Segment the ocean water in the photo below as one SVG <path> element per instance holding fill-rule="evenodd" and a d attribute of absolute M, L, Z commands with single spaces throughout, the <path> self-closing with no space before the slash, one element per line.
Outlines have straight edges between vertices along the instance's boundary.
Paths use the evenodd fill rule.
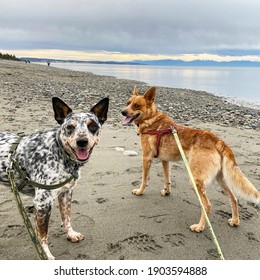
<path fill-rule="evenodd" d="M 255 108 L 260 109 L 260 68 L 238 67 L 184 67 L 162 66 L 127 65 L 90 64 L 72 63 L 52 63 L 51 66 L 55 67 L 87 72 L 91 72 L 95 74 L 113 76 L 119 78 L 142 81 L 152 86 L 159 86 L 190 89 L 206 91 L 213 94 L 227 97 L 231 102 L 249 106 Z"/>

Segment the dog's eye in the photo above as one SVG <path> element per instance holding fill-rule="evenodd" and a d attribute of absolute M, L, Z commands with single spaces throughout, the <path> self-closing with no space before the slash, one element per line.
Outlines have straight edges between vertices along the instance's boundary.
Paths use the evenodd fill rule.
<path fill-rule="evenodd" d="M 141 108 L 140 107 L 140 104 L 136 104 L 138 103 L 134 104 L 134 108 L 137 109 Z"/>
<path fill-rule="evenodd" d="M 71 124 L 70 123 L 67 127 L 67 129 L 70 133 L 71 132 L 75 129 L 75 126 Z"/>
<path fill-rule="evenodd" d="M 130 105 L 131 103 L 131 101 L 129 101 L 128 100 L 127 105 Z"/>
<path fill-rule="evenodd" d="M 99 128 L 97 124 L 95 122 L 92 122 L 88 125 L 88 129 L 93 133 L 95 133 L 98 129 Z"/>

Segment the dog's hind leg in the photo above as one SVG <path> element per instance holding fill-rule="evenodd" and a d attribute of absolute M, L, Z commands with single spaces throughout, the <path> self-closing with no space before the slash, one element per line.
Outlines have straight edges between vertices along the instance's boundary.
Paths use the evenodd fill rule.
<path fill-rule="evenodd" d="M 48 247 L 48 230 L 49 220 L 54 200 L 50 192 L 45 190 L 37 190 L 36 193 L 34 200 L 35 212 L 36 232 L 40 242 L 48 258 L 49 259 L 54 260 L 55 258 L 50 252 L 49 248 Z"/>
<path fill-rule="evenodd" d="M 226 184 L 223 178 L 223 176 L 221 172 L 216 178 L 217 181 L 222 188 L 223 192 L 227 195 L 229 199 L 231 204 L 232 214 L 232 218 L 228 220 L 229 225 L 231 226 L 235 226 L 239 225 L 240 221 L 239 218 L 238 205 L 237 200 L 234 194 Z"/>
<path fill-rule="evenodd" d="M 163 170 L 165 181 L 165 182 L 163 190 L 161 190 L 161 195 L 165 196 L 169 195 L 171 191 L 171 187 L 170 172 L 169 161 L 162 161 Z"/>
<path fill-rule="evenodd" d="M 196 147 L 190 151 L 189 158 L 190 167 L 201 199 L 204 207 L 206 211 L 207 215 L 209 215 L 211 210 L 211 204 L 206 194 L 206 186 L 210 185 L 210 183 L 214 180 L 221 169 L 221 158 L 219 154 L 215 151 L 210 149 L 200 149 L 202 148 L 196 149 Z M 201 211 L 201 215 L 199 223 L 191 226 L 190 229 L 193 231 L 199 232 L 204 230 L 206 223 L 206 219 L 203 211 Z"/>
<path fill-rule="evenodd" d="M 84 239 L 84 235 L 83 235 L 80 233 L 73 230 L 71 223 L 71 209 L 72 191 L 73 193 L 72 189 L 70 189 L 67 191 L 59 194 L 58 199 L 59 203 L 59 207 L 61 216 L 62 224 L 65 233 L 66 233 L 68 240 L 69 240 L 74 243 Z"/>
<path fill-rule="evenodd" d="M 206 211 L 207 215 L 209 215 L 211 210 L 211 204 L 206 194 L 206 187 L 203 181 L 195 179 L 196 185 L 201 199 L 204 207 Z M 206 223 L 206 219 L 203 211 L 201 211 L 201 216 L 198 224 L 194 224 L 190 226 L 190 229 L 193 231 L 200 232 L 204 230 L 205 228 Z"/>

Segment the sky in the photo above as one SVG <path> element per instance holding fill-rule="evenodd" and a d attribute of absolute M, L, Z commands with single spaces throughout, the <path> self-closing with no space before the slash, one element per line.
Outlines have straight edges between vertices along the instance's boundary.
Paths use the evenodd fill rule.
<path fill-rule="evenodd" d="M 38 57 L 43 58 L 116 61 L 124 61 L 140 59 L 180 59 L 188 61 L 196 59 L 206 60 L 211 59 L 218 61 L 243 60 L 260 61 L 260 0 L 138 0 L 17 0 L 2 0 L 0 4 L 0 52 L 13 54 L 19 57 Z"/>

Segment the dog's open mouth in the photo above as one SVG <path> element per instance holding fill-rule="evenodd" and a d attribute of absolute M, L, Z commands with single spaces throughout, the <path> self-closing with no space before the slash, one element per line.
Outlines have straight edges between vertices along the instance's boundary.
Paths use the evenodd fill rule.
<path fill-rule="evenodd" d="M 136 119 L 139 117 L 140 113 L 137 114 L 133 116 L 127 116 L 124 118 L 122 123 L 124 124 L 122 125 L 127 125 L 131 123 Z"/>
<path fill-rule="evenodd" d="M 89 157 L 90 153 L 89 153 L 88 149 L 84 148 L 85 149 L 81 148 L 80 149 L 76 149 L 75 152 L 76 155 L 78 160 L 81 161 L 86 161 Z"/>
<path fill-rule="evenodd" d="M 74 149 L 75 148 L 73 148 L 69 145 L 70 148 L 74 155 L 76 156 L 77 160 L 83 162 L 83 161 L 87 161 L 89 158 L 91 154 L 93 147 L 90 149 L 78 147 Z"/>

